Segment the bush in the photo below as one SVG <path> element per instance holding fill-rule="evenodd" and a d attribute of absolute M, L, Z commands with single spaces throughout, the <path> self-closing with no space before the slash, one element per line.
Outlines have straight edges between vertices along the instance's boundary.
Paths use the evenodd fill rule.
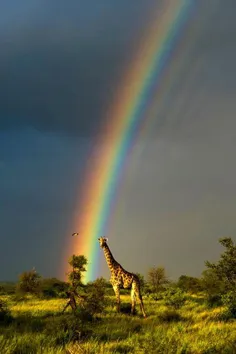
<path fill-rule="evenodd" d="M 236 319 L 236 293 L 232 291 L 231 291 L 224 295 L 222 295 L 221 299 L 223 304 L 226 308 L 226 313 L 227 317 Z"/>
<path fill-rule="evenodd" d="M 69 284 L 55 278 L 44 278 L 46 279 L 42 279 L 40 285 L 42 293 L 42 296 L 46 298 L 62 298 L 66 297 L 66 291 L 68 290 Z"/>
<path fill-rule="evenodd" d="M 208 269 L 204 271 L 203 270 L 201 282 L 202 284 L 202 288 L 205 294 L 205 301 L 207 306 L 211 308 L 214 307 L 221 306 L 222 302 L 221 295 L 226 292 L 225 291 L 225 287 L 223 283 L 219 278 L 215 271 L 211 269 Z"/>
<path fill-rule="evenodd" d="M 219 294 L 207 294 L 205 301 L 207 306 L 207 307 L 212 308 L 220 306 L 222 306 L 222 296 Z"/>
<path fill-rule="evenodd" d="M 108 303 L 107 299 L 105 295 L 106 291 L 104 284 L 104 280 L 103 278 L 99 278 L 93 282 L 88 283 L 86 287 L 86 294 L 84 298 L 83 306 L 87 311 L 93 315 L 99 313 L 103 312 Z"/>
<path fill-rule="evenodd" d="M 41 290 L 40 286 L 40 282 L 41 276 L 37 273 L 35 269 L 32 269 L 32 270 L 24 272 L 19 276 L 19 282 L 17 285 L 17 292 L 24 294 L 28 293 L 33 294 L 39 294 Z"/>
<path fill-rule="evenodd" d="M 215 273 L 216 277 L 223 283 L 224 287 L 227 291 L 231 291 L 230 290 L 235 292 L 236 284 L 236 245 L 230 237 L 226 237 L 224 238 L 219 239 L 219 241 L 224 248 L 225 246 L 225 251 L 222 255 L 221 253 L 220 259 L 218 262 L 214 263 L 208 262 L 210 261 L 205 262 L 206 265 L 208 269 Z"/>
<path fill-rule="evenodd" d="M 162 300 L 163 298 L 163 293 L 160 292 L 156 294 L 155 293 L 151 293 L 147 294 L 148 298 L 150 298 L 150 299 L 155 301 Z"/>
<path fill-rule="evenodd" d="M 50 289 L 46 289 L 42 290 L 42 296 L 47 299 L 53 298 L 57 298 L 58 296 L 56 292 L 53 288 L 48 288 Z"/>
<path fill-rule="evenodd" d="M 201 280 L 195 277 L 188 276 L 184 275 L 181 275 L 178 280 L 177 285 L 180 289 L 186 292 L 189 292 L 196 293 L 202 290 Z"/>
<path fill-rule="evenodd" d="M 177 288 L 170 288 L 166 290 L 163 297 L 166 305 L 171 307 L 175 309 L 178 309 L 183 306 L 186 300 L 186 295 L 181 289 Z"/>

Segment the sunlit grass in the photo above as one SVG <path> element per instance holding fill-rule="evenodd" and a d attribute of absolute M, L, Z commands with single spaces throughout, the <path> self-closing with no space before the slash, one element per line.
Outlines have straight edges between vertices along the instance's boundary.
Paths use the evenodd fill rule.
<path fill-rule="evenodd" d="M 0 353 L 49 353 L 93 353 L 97 354 L 102 353 L 187 353 L 205 354 L 210 353 L 236 353 L 236 320 L 224 321 L 220 319 L 220 314 L 224 311 L 223 307 L 208 309 L 200 297 L 190 296 L 184 306 L 177 312 L 178 316 L 174 317 L 175 313 L 166 306 L 163 301 L 155 301 L 144 298 L 144 305 L 149 318 L 143 319 L 137 303 L 137 314 L 132 316 L 126 312 L 130 299 L 130 295 L 121 295 L 121 301 L 124 311 L 117 315 L 114 307 L 110 304 L 104 313 L 98 316 L 96 320 L 90 323 L 86 323 L 74 319 L 69 308 L 63 316 L 61 312 L 67 300 L 61 299 L 44 300 L 31 297 L 19 301 L 13 296 L 0 296 L 7 303 L 15 320 L 9 326 L 0 326 Z M 115 298 L 111 298 L 113 305 Z"/>
<path fill-rule="evenodd" d="M 24 302 L 17 303 L 17 302 L 14 303 L 11 308 L 13 315 L 23 313 L 29 313 L 35 316 L 37 315 L 41 315 L 47 313 L 53 313 L 62 311 L 65 304 L 65 300 L 61 299 L 40 300 L 36 299 L 29 299 L 28 301 Z"/>

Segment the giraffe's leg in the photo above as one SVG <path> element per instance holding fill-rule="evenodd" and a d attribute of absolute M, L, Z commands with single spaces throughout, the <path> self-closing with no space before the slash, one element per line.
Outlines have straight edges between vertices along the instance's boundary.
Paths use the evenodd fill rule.
<path fill-rule="evenodd" d="M 142 296 L 139 290 L 138 296 L 140 303 L 140 308 L 142 312 L 144 317 L 147 317 L 145 312 L 143 303 Z"/>
<path fill-rule="evenodd" d="M 135 310 L 136 296 L 135 285 L 136 284 L 132 283 L 131 292 L 131 314 L 133 315 Z"/>
<path fill-rule="evenodd" d="M 118 285 L 114 285 L 113 288 L 114 292 L 115 292 L 117 307 L 117 312 L 120 312 L 120 287 Z"/>
<path fill-rule="evenodd" d="M 144 317 L 146 317 L 146 314 L 144 308 L 142 297 L 139 284 L 135 283 L 134 284 L 135 293 L 136 293 L 140 304 L 140 308 Z"/>

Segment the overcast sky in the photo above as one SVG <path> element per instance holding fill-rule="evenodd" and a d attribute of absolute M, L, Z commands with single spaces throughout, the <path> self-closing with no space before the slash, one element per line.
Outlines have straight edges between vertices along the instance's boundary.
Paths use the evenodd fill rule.
<path fill-rule="evenodd" d="M 61 276 L 60 272 L 71 223 L 80 191 L 84 186 L 84 165 L 88 158 L 104 119 L 104 113 L 114 96 L 123 71 L 134 57 L 135 49 L 149 24 L 150 16 L 163 1 L 145 0 L 130 1 L 100 0 L 69 1 L 55 0 L 2 0 L 0 6 L 0 240 L 0 280 L 16 279 L 19 273 L 34 266 L 44 276 Z M 152 126 L 145 130 L 135 142 L 122 182 L 109 230 L 109 243 L 115 257 L 127 270 L 146 274 L 149 267 L 164 265 L 172 278 L 185 274 L 198 276 L 204 268 L 204 261 L 217 259 L 221 250 L 217 240 L 224 235 L 236 237 L 236 166 L 235 162 L 236 142 L 236 41 L 236 4 L 234 0 L 199 1 L 191 41 L 187 41 L 178 57 L 180 68 L 170 87 L 166 86 L 161 106 L 156 104 L 152 112 Z M 109 277 L 106 263 L 101 252 L 101 275 Z M 174 65 L 174 57 L 168 65 Z"/>

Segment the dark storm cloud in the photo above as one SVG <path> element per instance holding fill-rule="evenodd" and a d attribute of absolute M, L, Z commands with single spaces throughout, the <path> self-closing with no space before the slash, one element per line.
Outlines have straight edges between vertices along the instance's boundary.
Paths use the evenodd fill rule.
<path fill-rule="evenodd" d="M 67 263 L 66 250 L 71 234 L 74 230 L 74 217 L 79 219 L 81 194 L 86 189 L 87 181 L 84 170 L 95 140 L 86 137 L 93 135 L 99 126 L 112 98 L 119 99 L 119 84 L 124 66 L 132 64 L 131 59 L 137 42 L 143 42 L 143 32 L 149 25 L 148 13 L 166 0 L 69 0 L 0 0 L 0 226 L 0 256 L 1 262 L 0 279 L 16 279 L 17 274 L 34 266 L 44 276 L 62 276 L 59 268 L 63 258 Z M 119 187 L 114 213 L 110 218 L 107 233 L 114 256 L 128 270 L 144 274 L 150 265 L 164 265 L 173 277 L 183 274 L 199 275 L 204 268 L 204 260 L 218 257 L 220 250 L 217 241 L 219 236 L 229 235 L 235 238 L 236 192 L 236 171 L 235 162 L 236 140 L 236 99 L 236 47 L 235 43 L 236 23 L 236 0 L 196 0 L 196 13 L 184 39 L 168 63 L 167 71 L 177 65 L 179 70 L 173 70 L 171 80 L 160 83 L 161 89 L 146 128 L 134 144 Z M 100 151 L 110 153 L 111 146 L 96 146 L 95 154 L 100 160 Z M 99 253 L 103 263 L 103 275 L 109 272 L 103 253 Z M 92 176 L 97 179 L 99 166 L 95 163 Z M 70 139 L 71 134 L 76 134 L 77 139 Z"/>
<path fill-rule="evenodd" d="M 42 131 L 54 131 L 85 136 L 97 133 L 100 127 L 109 106 L 115 99 L 119 99 L 117 91 L 125 67 L 129 65 L 137 42 L 147 27 L 149 15 L 158 4 L 153 0 L 139 0 L 134 3 L 125 1 L 91 0 L 66 2 L 61 0 L 55 1 L 23 0 L 20 5 L 16 0 L 8 1 L 4 0 L 0 7 L 0 129 L 19 128 L 30 126 Z M 236 53 L 232 47 L 232 34 L 235 28 L 234 16 L 235 2 L 227 0 L 228 6 L 219 6 L 220 1 L 210 1 L 206 4 L 202 2 L 203 6 L 198 6 L 201 10 L 197 15 L 197 27 L 203 27 L 202 22 L 206 22 L 204 35 L 197 38 L 193 36 L 192 41 L 194 45 L 189 63 L 193 63 L 207 51 L 218 52 L 219 41 L 224 47 L 221 58 L 225 51 L 231 50 L 233 59 Z M 192 72 L 190 64 L 181 77 L 179 83 L 180 87 Z M 215 65 L 215 57 L 211 59 L 211 68 Z M 162 113 L 165 117 L 167 112 L 159 112 L 159 121 Z M 204 86 L 204 81 L 200 81 L 200 85 Z M 177 84 L 176 91 L 180 90 Z"/>
<path fill-rule="evenodd" d="M 56 1 L 44 2 L 34 1 L 30 3 L 26 0 L 20 5 L 13 0 L 10 5 L 4 1 L 1 6 L 0 25 L 1 29 L 0 44 L 0 129 L 19 128 L 26 126 L 30 126 L 40 130 L 59 131 L 65 133 L 83 135 L 92 134 L 96 132 L 104 116 L 106 108 L 114 97 L 118 80 L 135 44 L 134 34 L 142 30 L 145 15 L 149 10 L 146 1 L 140 1 L 131 6 L 125 1 L 114 2 L 102 1 L 72 1 L 68 2 Z M 154 1 L 149 1 L 150 6 Z"/>

